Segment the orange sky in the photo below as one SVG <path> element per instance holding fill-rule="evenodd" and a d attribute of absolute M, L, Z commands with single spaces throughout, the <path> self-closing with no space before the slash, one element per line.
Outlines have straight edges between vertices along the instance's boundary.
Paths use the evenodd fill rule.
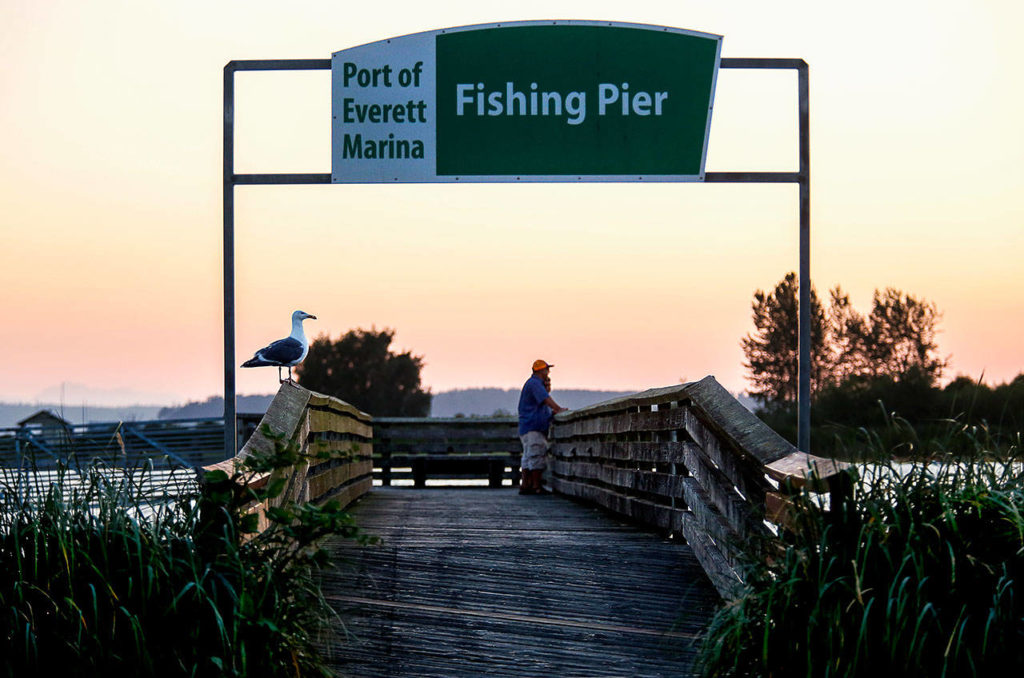
<path fill-rule="evenodd" d="M 863 2 L 855 6 L 808 2 L 590 2 L 450 3 L 429 6 L 400 0 L 377 12 L 335 2 L 20 2 L 0 3 L 0 119 L 5 151 L 0 156 L 0 344 L 10 359 L 0 378 L 0 400 L 35 400 L 67 382 L 69 402 L 180 402 L 221 392 L 221 68 L 232 58 L 328 58 L 332 52 L 382 38 L 450 26 L 521 19 L 574 18 L 662 24 L 724 35 L 723 56 L 803 57 L 811 72 L 812 278 L 820 294 L 838 282 L 865 311 L 875 288 L 893 286 L 934 302 L 944 313 L 939 340 L 955 374 L 1006 382 L 1024 369 L 1018 338 L 1024 328 L 1024 242 L 1024 96 L 1018 86 L 1024 51 L 1016 35 L 1024 10 L 1014 2 Z M 751 329 L 750 296 L 797 267 L 797 203 L 795 186 L 647 185 L 531 185 L 241 187 L 236 194 L 238 361 L 288 331 L 288 316 L 296 307 L 318 315 L 306 331 L 336 336 L 353 327 L 393 327 L 398 346 L 426 357 L 425 382 L 436 390 L 472 386 L 519 386 L 536 356 L 555 362 L 555 387 L 648 388 L 713 374 L 732 391 L 745 388 L 739 339 Z M 237 172 L 330 172 L 330 84 L 327 72 L 238 75 Z M 797 169 L 795 74 L 721 72 L 707 164 L 712 171 Z M 239 393 L 270 392 L 276 387 L 276 370 L 239 371 Z"/>

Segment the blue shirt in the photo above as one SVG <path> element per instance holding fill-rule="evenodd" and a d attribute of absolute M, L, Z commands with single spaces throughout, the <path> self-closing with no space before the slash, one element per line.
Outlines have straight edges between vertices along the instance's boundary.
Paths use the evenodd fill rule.
<path fill-rule="evenodd" d="M 539 431 L 546 434 L 548 430 L 552 416 L 552 410 L 544 402 L 549 396 L 540 377 L 533 375 L 526 382 L 523 387 L 518 405 L 519 427 L 518 425 L 519 436 L 531 431 Z"/>

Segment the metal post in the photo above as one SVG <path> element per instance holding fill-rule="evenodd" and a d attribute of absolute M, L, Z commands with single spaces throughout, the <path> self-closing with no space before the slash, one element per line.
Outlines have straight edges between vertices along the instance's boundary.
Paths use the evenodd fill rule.
<path fill-rule="evenodd" d="M 799 222 L 799 339 L 798 404 L 798 449 L 810 454 L 810 414 L 811 368 L 810 229 L 810 169 L 809 146 L 809 88 L 808 65 L 803 63 L 798 68 L 799 111 L 799 197 L 800 213 Z"/>
<path fill-rule="evenodd" d="M 808 64 L 801 59 L 741 58 L 721 58 L 721 68 L 760 69 L 796 69 L 798 74 L 799 136 L 799 169 L 798 173 L 784 172 L 706 172 L 705 183 L 797 183 L 799 187 L 799 242 L 798 383 L 798 424 L 797 447 L 804 452 L 810 452 L 810 379 L 811 375 L 810 270 L 810 169 L 809 146 L 809 95 Z"/>
<path fill-rule="evenodd" d="M 223 297 L 224 319 L 223 337 L 224 355 L 224 451 L 226 459 L 234 456 L 237 451 L 236 412 L 235 349 L 234 268 L 234 188 L 233 147 L 234 97 L 234 63 L 230 62 L 224 67 L 223 136 Z"/>
<path fill-rule="evenodd" d="M 234 186 L 242 185 L 330 184 L 331 174 L 235 174 L 233 165 L 234 135 L 234 76 L 237 71 L 302 70 L 331 70 L 331 59 L 292 59 L 288 60 L 237 60 L 229 62 L 224 68 L 223 103 L 223 288 L 224 324 L 224 458 L 232 458 L 238 451 L 235 366 L 234 246 Z"/>

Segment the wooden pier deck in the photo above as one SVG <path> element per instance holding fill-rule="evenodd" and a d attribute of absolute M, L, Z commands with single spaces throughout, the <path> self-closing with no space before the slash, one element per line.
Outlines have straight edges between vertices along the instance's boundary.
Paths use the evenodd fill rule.
<path fill-rule="evenodd" d="M 352 509 L 360 526 L 383 539 L 380 545 L 363 547 L 339 538 L 328 545 L 342 562 L 324 576 L 323 591 L 345 625 L 325 650 L 340 676 L 692 676 L 696 640 L 719 602 L 718 595 L 688 546 L 622 522 L 597 509 L 557 496 L 520 496 L 514 489 L 452 488 L 438 489 L 376 488 Z"/>

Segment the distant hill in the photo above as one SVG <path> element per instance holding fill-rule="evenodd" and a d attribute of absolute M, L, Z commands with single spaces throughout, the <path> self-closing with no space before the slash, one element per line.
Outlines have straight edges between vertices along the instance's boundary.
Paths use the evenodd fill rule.
<path fill-rule="evenodd" d="M 84 408 L 80 406 L 64 406 L 63 411 L 63 418 L 72 424 L 78 424 L 94 422 L 138 421 L 157 419 L 161 406 L 135 405 L 137 406 L 112 407 L 88 406 Z M 61 405 L 54 403 L 0 403 L 0 428 L 14 427 L 21 421 L 41 410 L 49 410 L 61 416 Z"/>
<path fill-rule="evenodd" d="M 515 414 L 518 404 L 520 389 L 482 388 L 445 390 L 433 395 L 430 416 L 439 418 L 461 416 L 490 416 L 496 414 Z M 636 391 L 616 391 L 573 389 L 556 389 L 552 395 L 560 405 L 574 410 L 607 400 L 632 394 Z M 219 396 L 212 396 L 201 402 L 190 402 L 185 405 L 161 408 L 158 413 L 159 418 L 166 419 L 209 417 L 219 417 L 223 415 L 223 399 Z M 237 409 L 238 413 L 264 413 L 272 400 L 273 394 L 237 397 Z M 744 394 L 737 394 L 736 398 L 749 409 L 754 409 L 754 402 Z M 22 418 L 31 414 L 34 410 L 24 414 Z"/>
<path fill-rule="evenodd" d="M 496 414 L 513 414 L 517 411 L 520 389 L 474 388 L 441 392 L 433 396 L 431 411 L 431 417 L 478 416 L 487 416 Z M 552 396 L 558 404 L 571 409 L 577 409 L 603 401 L 635 393 L 635 391 L 614 391 L 571 389 L 558 389 L 552 392 Z"/>
<path fill-rule="evenodd" d="M 431 410 L 431 417 L 478 416 L 488 416 L 496 414 L 516 414 L 520 389 L 476 388 L 446 391 L 434 395 Z M 573 389 L 557 389 L 552 392 L 552 396 L 558 404 L 571 409 L 578 409 L 604 401 L 633 394 L 638 391 L 616 391 Z M 742 394 L 733 394 L 744 406 L 753 411 L 755 403 L 748 395 Z"/>
<path fill-rule="evenodd" d="M 224 408 L 223 396 L 212 396 L 203 401 L 192 401 L 180 406 L 165 407 L 159 410 L 159 419 L 178 419 L 216 417 L 222 417 Z M 236 412 L 241 413 L 265 413 L 274 397 L 274 393 L 264 395 L 244 395 L 236 397 Z"/>
<path fill-rule="evenodd" d="M 432 397 L 431 417 L 478 416 L 489 416 L 498 413 L 515 414 L 518 405 L 519 389 L 475 388 L 439 392 Z M 211 396 L 205 400 L 189 402 L 184 405 L 161 408 L 158 413 L 159 419 L 173 419 L 223 416 L 223 397 Z M 634 393 L 630 391 L 569 390 L 559 390 L 554 393 L 555 400 L 563 406 L 575 409 L 602 401 Z M 237 409 L 238 413 L 265 413 L 274 395 L 269 395 L 237 396 Z"/>
<path fill-rule="evenodd" d="M 496 412 L 515 413 L 519 395 L 519 389 L 477 388 L 439 392 L 432 397 L 431 417 L 478 416 L 490 416 Z M 161 408 L 158 413 L 159 419 L 173 419 L 223 416 L 223 397 L 211 396 L 205 400 L 188 402 L 184 405 Z M 627 395 L 633 391 L 558 390 L 555 394 L 556 401 L 563 406 L 573 409 L 623 395 Z M 274 395 L 269 395 L 237 396 L 237 409 L 238 413 L 265 413 Z"/>

